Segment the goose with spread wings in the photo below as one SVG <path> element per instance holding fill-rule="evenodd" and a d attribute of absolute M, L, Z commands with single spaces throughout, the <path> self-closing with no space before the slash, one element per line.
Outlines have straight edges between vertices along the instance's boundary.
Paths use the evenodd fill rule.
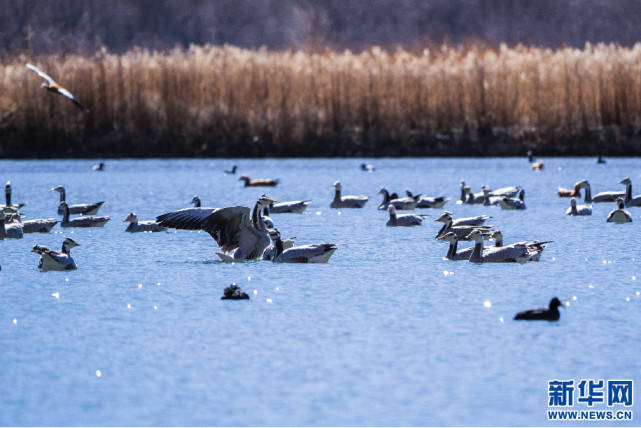
<path fill-rule="evenodd" d="M 41 87 L 47 90 L 56 94 L 61 95 L 71 100 L 80 110 L 84 111 L 88 111 L 83 104 L 80 103 L 72 93 L 54 81 L 54 79 L 37 67 L 27 62 L 26 67 L 48 82 L 46 83 L 42 83 Z"/>
<path fill-rule="evenodd" d="M 270 245 L 270 237 L 265 224 L 261 215 L 263 209 L 276 201 L 263 194 L 251 211 L 248 207 L 236 206 L 219 209 L 211 208 L 187 208 L 157 216 L 158 223 L 163 227 L 191 230 L 204 230 L 212 236 L 222 250 L 224 259 L 240 260 L 257 259 L 261 257 L 264 251 Z M 225 254 L 233 252 L 231 257 Z"/>

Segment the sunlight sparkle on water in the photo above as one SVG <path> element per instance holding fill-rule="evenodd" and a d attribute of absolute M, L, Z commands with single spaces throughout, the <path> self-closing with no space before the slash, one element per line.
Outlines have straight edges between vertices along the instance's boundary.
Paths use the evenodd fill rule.
<path fill-rule="evenodd" d="M 142 283 L 138 283 L 137 285 L 138 289 L 140 289 L 144 286 L 143 285 Z"/>
<path fill-rule="evenodd" d="M 504 322 L 504 318 L 503 317 L 499 317 L 499 320 L 502 324 Z"/>
<path fill-rule="evenodd" d="M 491 301 L 487 300 L 486 299 L 483 303 L 483 306 L 486 308 L 490 308 L 492 305 Z"/>
<path fill-rule="evenodd" d="M 101 377 L 102 374 L 100 370 L 96 370 L 96 371 L 95 373 L 97 377 Z"/>
<path fill-rule="evenodd" d="M 267 298 L 266 301 L 268 303 L 272 303 L 272 299 L 271 298 Z"/>
<path fill-rule="evenodd" d="M 258 290 L 254 289 L 253 292 L 254 295 L 257 295 L 258 294 Z"/>
<path fill-rule="evenodd" d="M 13 324 L 16 325 L 17 325 L 18 322 L 16 318 L 13 319 Z"/>
<path fill-rule="evenodd" d="M 61 298 L 60 297 L 60 296 L 59 292 L 55 292 L 51 294 L 51 296 L 57 299 Z"/>
<path fill-rule="evenodd" d="M 127 305 L 127 309 L 131 309 L 132 308 L 131 304 L 128 303 Z"/>

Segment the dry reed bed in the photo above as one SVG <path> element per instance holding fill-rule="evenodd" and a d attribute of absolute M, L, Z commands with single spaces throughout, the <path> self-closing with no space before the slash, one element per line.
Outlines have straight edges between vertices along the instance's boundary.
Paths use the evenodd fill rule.
<path fill-rule="evenodd" d="M 375 47 L 362 53 L 246 50 L 228 46 L 208 46 L 162 52 L 135 50 L 120 56 L 101 51 L 93 56 L 6 57 L 0 60 L 0 141 L 4 154 L 52 152 L 62 154 L 113 153 L 123 155 L 167 154 L 192 155 L 201 153 L 246 155 L 259 154 L 313 155 L 324 147 L 333 147 L 320 154 L 404 154 L 404 149 L 434 151 L 433 141 L 446 146 L 462 141 L 457 150 L 464 151 L 484 136 L 532 142 L 589 135 L 591 131 L 615 124 L 617 131 L 629 136 L 637 135 L 641 126 L 641 43 L 629 48 L 610 45 L 588 45 L 583 49 L 549 49 L 522 47 L 493 49 L 477 46 L 447 46 L 415 52 L 399 50 L 390 53 Z M 39 88 L 40 79 L 24 67 L 25 62 L 35 62 L 65 86 L 92 110 L 84 115 L 65 99 L 52 96 Z"/>

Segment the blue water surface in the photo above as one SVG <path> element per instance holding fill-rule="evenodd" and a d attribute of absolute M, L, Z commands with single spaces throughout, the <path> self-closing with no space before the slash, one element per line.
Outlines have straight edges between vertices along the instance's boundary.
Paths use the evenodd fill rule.
<path fill-rule="evenodd" d="M 59 197 L 50 187 L 65 184 L 69 203 L 107 201 L 100 213 L 113 218 L 104 228 L 55 230 L 0 243 L 0 425 L 547 425 L 548 379 L 633 379 L 640 382 L 641 274 L 641 208 L 630 208 L 634 223 L 619 225 L 604 222 L 613 204 L 595 204 L 592 217 L 566 217 L 569 200 L 556 195 L 557 186 L 570 187 L 578 179 L 589 178 L 593 192 L 624 189 L 618 182 L 628 175 L 641 191 L 641 159 L 608 159 L 607 165 L 597 165 L 594 159 L 545 158 L 545 171 L 531 171 L 526 159 L 376 159 L 374 174 L 360 171 L 362 159 L 216 160 L 107 160 L 105 172 L 94 172 L 86 160 L 0 161 L 0 180 L 12 180 L 15 202 L 28 202 L 22 212 L 30 218 L 54 217 Z M 305 214 L 271 215 L 284 237 L 295 237 L 298 244 L 329 242 L 342 244 L 327 265 L 294 265 L 259 262 L 224 264 L 217 261 L 217 245 L 207 233 L 183 231 L 149 234 L 125 234 L 124 217 L 133 210 L 142 220 L 186 206 L 196 193 L 206 206 L 252 205 L 264 191 L 277 200 L 312 199 Z M 443 210 L 420 210 L 429 217 L 420 228 L 386 228 L 387 213 L 377 210 L 382 185 L 392 191 L 451 196 L 447 207 L 456 217 L 488 213 L 508 243 L 526 239 L 553 240 L 538 263 L 480 265 L 442 260 L 448 245 L 433 239 L 440 223 L 432 222 Z M 484 183 L 495 188 L 519 184 L 526 189 L 526 211 L 504 211 L 497 207 L 455 205 L 462 178 L 477 192 Z M 58 248 L 66 235 L 82 245 L 72 251 L 79 269 L 72 272 L 38 272 L 38 256 L 29 251 L 36 243 Z M 554 295 L 567 303 L 557 323 L 511 321 L 516 312 L 535 306 L 545 306 Z M 345 194 L 365 194 L 371 198 L 363 210 L 329 210 L 334 180 L 341 180 Z M 222 173 L 234 163 L 248 176 L 281 178 L 276 189 L 244 188 L 235 176 Z M 250 301 L 220 301 L 224 287 L 235 281 L 252 296 Z"/>

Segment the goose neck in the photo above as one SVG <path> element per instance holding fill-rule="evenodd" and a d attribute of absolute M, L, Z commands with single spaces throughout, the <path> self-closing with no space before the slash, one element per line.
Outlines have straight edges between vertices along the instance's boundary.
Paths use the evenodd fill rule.
<path fill-rule="evenodd" d="M 10 186 L 6 186 L 5 191 L 5 195 L 6 205 L 7 207 L 11 206 L 11 188 Z"/>

